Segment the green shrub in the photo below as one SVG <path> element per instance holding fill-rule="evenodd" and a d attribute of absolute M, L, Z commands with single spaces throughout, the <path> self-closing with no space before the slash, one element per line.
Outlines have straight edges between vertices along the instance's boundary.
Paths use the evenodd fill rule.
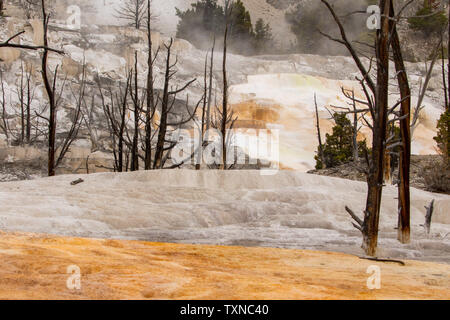
<path fill-rule="evenodd" d="M 447 161 L 448 161 L 450 154 L 450 111 L 446 110 L 441 116 L 439 120 L 438 119 L 437 130 L 437 136 L 433 138 L 437 143 L 439 150 L 439 151 L 444 157 Z"/>
<path fill-rule="evenodd" d="M 318 150 L 316 157 L 315 155 L 316 165 L 316 169 L 323 169 L 324 167 L 331 168 L 349 162 L 353 159 L 353 128 L 352 124 L 345 114 L 339 113 L 335 113 L 333 116 L 335 123 L 335 125 L 332 130 L 332 134 L 326 134 L 326 141 L 323 147 L 323 158 L 325 163 L 322 163 L 320 156 L 320 150 Z M 365 148 L 367 151 L 366 141 L 358 142 L 360 154 L 362 156 Z"/>
<path fill-rule="evenodd" d="M 187 40 L 197 47 L 203 49 L 210 49 L 213 34 L 215 34 L 218 48 L 224 36 L 225 14 L 224 9 L 217 0 L 199 0 L 192 4 L 190 9 L 183 11 L 176 8 L 176 14 L 179 18 L 179 22 L 177 28 L 177 37 Z M 233 7 L 229 19 L 229 26 L 228 43 L 230 51 L 239 54 L 248 54 L 259 53 L 265 49 L 272 49 L 269 44 L 272 40 L 269 24 L 264 24 L 263 20 L 258 20 L 255 31 L 254 31 L 249 11 L 245 7 L 241 0 L 238 0 L 233 3 Z"/>
<path fill-rule="evenodd" d="M 417 11 L 415 16 L 408 19 L 408 23 L 413 30 L 424 32 L 423 33 L 428 36 L 434 33 L 439 32 L 443 30 L 447 24 L 447 17 L 444 11 L 436 11 L 425 1 L 423 6 Z"/>

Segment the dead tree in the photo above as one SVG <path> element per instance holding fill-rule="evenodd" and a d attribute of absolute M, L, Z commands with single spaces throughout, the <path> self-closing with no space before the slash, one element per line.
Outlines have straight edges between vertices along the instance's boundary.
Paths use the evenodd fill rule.
<path fill-rule="evenodd" d="M 61 97 L 62 91 L 64 87 L 64 82 L 61 88 L 61 93 L 58 99 L 56 96 L 56 86 L 58 74 L 58 66 L 57 66 L 53 75 L 53 80 L 51 85 L 50 80 L 48 66 L 48 56 L 50 51 L 54 51 L 49 48 L 48 43 L 48 28 L 50 16 L 46 13 L 45 4 L 45 0 L 41 1 L 42 10 L 43 32 L 43 46 L 39 48 L 43 48 L 42 63 L 42 77 L 47 95 L 48 99 L 49 117 L 47 118 L 41 115 L 39 116 L 47 120 L 48 124 L 48 175 L 53 177 L 56 173 L 56 169 L 61 163 L 70 146 L 77 136 L 80 124 L 81 112 L 81 98 L 77 103 L 77 109 L 70 129 L 67 136 L 63 141 L 60 147 L 60 152 L 58 158 L 56 158 L 57 147 L 56 142 L 57 112 L 58 103 Z M 85 76 L 85 66 L 83 66 L 83 78 L 80 90 L 80 97 L 84 96 Z"/>
<path fill-rule="evenodd" d="M 11 106 L 15 113 L 9 114 L 7 113 L 6 108 L 5 89 L 3 81 L 3 75 L 0 70 L 0 77 L 2 81 L 1 89 L 2 99 L 1 105 L 2 105 L 0 128 L 6 136 L 8 143 L 12 142 L 19 145 L 23 145 L 26 143 L 31 143 L 31 104 L 34 98 L 34 90 L 31 89 L 31 74 L 27 73 L 25 76 L 25 71 L 22 63 L 20 76 L 16 84 L 17 90 L 15 91 L 18 101 L 18 105 L 14 104 Z M 10 124 L 10 119 L 19 119 L 19 124 L 12 126 Z"/>
<path fill-rule="evenodd" d="M 152 14 L 149 14 L 151 11 L 150 7 L 153 0 L 125 0 L 121 5 L 116 11 L 116 17 L 123 20 L 128 22 L 128 25 L 133 27 L 139 29 L 147 24 L 148 28 L 147 20 L 156 18 L 156 16 Z"/>
<path fill-rule="evenodd" d="M 441 36 L 441 68 L 442 74 L 443 86 L 445 102 L 445 110 L 448 110 L 449 106 L 449 97 L 447 89 L 447 81 L 445 69 L 445 51 L 443 37 L 444 37 L 444 33 L 442 33 Z"/>
<path fill-rule="evenodd" d="M 151 16 L 152 18 L 151 5 L 151 0 L 147 0 L 147 29 L 148 51 L 147 67 L 148 69 L 147 75 L 146 90 L 146 98 L 145 121 L 145 147 L 144 166 L 145 170 L 152 170 L 152 124 L 155 112 L 156 112 L 155 101 L 154 78 L 154 63 L 158 55 L 159 51 L 159 45 L 153 57 L 153 45 L 151 33 L 152 31 Z"/>
<path fill-rule="evenodd" d="M 195 152 L 196 158 L 195 169 L 200 171 L 201 167 L 202 155 L 202 151 L 204 146 L 204 142 L 206 126 L 207 101 L 207 95 L 208 89 L 207 80 L 208 58 L 208 52 L 205 57 L 204 76 L 204 91 L 203 100 L 202 115 L 200 125 L 196 121 L 195 123 L 198 127 L 199 135 L 199 139 L 197 149 Z"/>
<path fill-rule="evenodd" d="M 357 104 L 363 104 L 366 106 L 368 105 L 367 101 L 364 101 L 356 98 L 354 89 L 350 90 L 341 87 L 342 94 L 350 101 L 346 103 L 352 108 L 347 107 L 331 106 L 336 109 L 340 109 L 339 113 L 347 115 L 353 115 L 352 133 L 352 137 L 353 161 L 356 165 L 359 159 L 359 150 L 358 135 L 361 129 L 359 122 L 364 119 L 365 124 L 372 130 L 373 126 L 369 124 L 365 116 L 371 110 L 366 108 L 358 109 Z"/>
<path fill-rule="evenodd" d="M 206 113 L 205 126 L 205 135 L 203 139 L 204 143 L 207 144 L 209 143 L 209 131 L 211 127 L 212 123 L 212 115 L 214 110 L 212 110 L 212 101 L 213 79 L 214 57 L 215 48 L 216 44 L 216 37 L 214 32 L 213 34 L 213 42 L 211 50 L 210 62 L 209 69 L 209 82 L 208 86 L 207 103 Z"/>
<path fill-rule="evenodd" d="M 431 228 L 432 217 L 434 210 L 434 206 L 435 200 L 433 199 L 428 207 L 426 205 L 425 207 L 426 211 L 425 222 L 424 226 L 427 234 L 428 235 L 430 234 Z"/>
<path fill-rule="evenodd" d="M 197 80 L 195 79 L 188 82 L 182 87 L 171 90 L 170 83 L 176 73 L 175 68 L 178 62 L 177 57 L 174 63 L 171 63 L 171 51 L 173 44 L 173 39 L 171 38 L 168 44 L 164 44 L 167 51 L 164 81 L 164 86 L 161 99 L 160 99 L 160 120 L 158 126 L 158 135 L 153 166 L 154 169 L 163 169 L 166 161 L 170 159 L 170 151 L 177 145 L 176 141 L 171 140 L 168 136 L 169 127 L 177 128 L 191 121 L 194 117 L 201 100 L 200 100 L 193 113 L 189 112 L 188 100 L 186 103 L 186 110 L 190 113 L 188 117 L 172 123 L 169 120 L 169 115 L 175 111 L 173 109 L 176 102 L 176 96 L 184 91 Z"/>
<path fill-rule="evenodd" d="M 114 158 L 114 163 L 115 171 L 119 172 L 128 171 L 128 163 L 124 162 L 129 143 L 127 144 L 126 138 L 127 138 L 126 132 L 127 128 L 126 116 L 127 110 L 129 89 L 131 85 L 132 77 L 132 73 L 129 71 L 126 81 L 125 89 L 119 86 L 114 95 L 112 88 L 109 87 L 110 104 L 107 103 L 101 85 L 101 81 L 97 76 L 97 82 L 102 102 L 103 109 L 107 119 L 108 119 L 108 125 L 112 141 L 112 146 Z"/>
<path fill-rule="evenodd" d="M 353 162 L 356 164 L 358 162 L 359 156 L 359 152 L 358 139 L 357 141 L 359 129 L 358 120 L 358 116 L 355 99 L 355 94 L 353 89 L 352 91 L 352 106 L 354 114 L 353 115 L 353 132 L 352 136 L 353 154 Z"/>
<path fill-rule="evenodd" d="M 142 103 L 143 99 L 141 99 L 139 95 L 138 80 L 138 60 L 137 51 L 135 51 L 135 64 L 133 72 L 134 76 L 134 87 L 130 85 L 130 95 L 132 102 L 133 106 L 134 126 L 132 143 L 131 154 L 131 171 L 139 171 L 139 134 L 140 118 L 140 114 L 142 110 Z"/>
<path fill-rule="evenodd" d="M 59 167 L 62 163 L 73 142 L 77 139 L 78 133 L 82 124 L 82 106 L 86 104 L 84 99 L 85 95 L 86 83 L 86 74 L 85 65 L 83 65 L 83 73 L 78 95 L 72 92 L 73 97 L 76 102 L 76 106 L 71 119 L 71 126 L 69 130 L 65 136 L 60 143 L 56 145 L 56 150 L 59 150 L 58 156 L 55 163 L 55 169 Z"/>
<path fill-rule="evenodd" d="M 46 44 L 38 46 L 16 43 L 12 42 L 16 40 L 20 42 L 20 36 L 26 32 L 24 31 L 20 31 L 9 38 L 5 41 L 4 42 L 0 42 L 0 48 L 12 48 L 28 50 L 36 51 L 39 50 L 43 50 L 48 52 L 52 52 L 60 54 L 64 54 L 65 53 L 61 50 L 55 49 L 50 47 Z M 44 8 L 44 12 L 45 14 L 44 0 L 42 0 L 42 7 Z"/>
<path fill-rule="evenodd" d="M 221 163 L 218 168 L 224 170 L 234 169 L 236 162 L 236 158 L 232 159 L 229 157 L 230 153 L 234 154 L 235 148 L 232 142 L 234 137 L 231 132 L 234 127 L 236 122 L 238 118 L 233 110 L 227 113 L 228 118 L 224 122 L 223 115 L 223 110 L 218 107 L 216 102 L 216 107 L 211 122 L 211 126 L 220 133 L 222 132 L 223 123 L 225 122 L 226 136 L 221 136 L 221 141 L 220 146 L 215 147 L 215 150 L 221 150 L 220 155 L 223 149 L 223 145 L 225 142 L 225 148 L 227 153 L 226 157 L 228 162 L 223 163 L 223 157 L 221 157 Z M 226 131 L 229 130 L 229 132 Z"/>
<path fill-rule="evenodd" d="M 340 19 L 336 14 L 332 6 L 325 0 L 321 0 L 323 4 L 327 7 L 339 29 L 341 37 L 340 39 L 335 38 L 323 33 L 322 34 L 335 41 L 342 44 L 347 48 L 354 60 L 362 76 L 362 85 L 370 90 L 375 98 L 374 104 L 366 89 L 370 112 L 373 120 L 372 129 L 373 138 L 372 145 L 372 150 L 367 179 L 368 185 L 368 192 L 364 220 L 361 220 L 350 208 L 346 208 L 355 221 L 354 226 L 363 233 L 363 248 L 368 256 L 375 256 L 378 242 L 378 232 L 382 193 L 384 178 L 387 124 L 388 112 L 389 59 L 390 29 L 389 16 L 391 4 L 389 0 L 379 0 L 379 6 L 381 9 L 381 28 L 377 31 L 376 40 L 376 68 L 377 75 L 376 82 L 370 77 L 370 70 L 367 70 L 348 38 Z"/>
<path fill-rule="evenodd" d="M 49 52 L 48 47 L 48 31 L 49 15 L 47 15 L 45 8 L 45 2 L 46 1 L 42 0 L 41 4 L 42 6 L 43 32 L 44 42 L 44 46 L 42 58 L 42 77 L 48 98 L 50 114 L 48 119 L 48 130 L 49 134 L 48 147 L 48 176 L 54 176 L 56 167 L 55 164 L 56 142 L 56 119 L 57 107 L 55 99 L 55 94 L 57 74 L 58 67 L 56 67 L 53 80 L 53 85 L 51 85 L 48 73 L 48 56 Z"/>
<path fill-rule="evenodd" d="M 206 131 L 207 133 L 210 128 L 211 122 L 211 112 L 212 96 L 213 78 L 214 58 L 214 54 L 216 42 L 216 37 L 214 32 L 213 37 L 213 43 L 212 47 L 211 52 L 209 75 L 209 79 L 208 98 L 208 102 L 206 116 Z M 205 140 L 208 140 L 207 136 Z"/>
<path fill-rule="evenodd" d="M 423 104 L 422 104 L 429 86 L 429 83 L 431 79 L 433 70 L 435 65 L 438 58 L 441 45 L 441 41 L 440 41 L 433 50 L 431 55 L 432 57 L 429 67 L 426 61 L 425 64 L 425 79 L 421 82 L 419 90 L 419 94 L 417 104 L 413 112 L 411 123 L 411 135 L 413 136 L 415 130 L 419 123 L 420 113 L 424 108 Z"/>
<path fill-rule="evenodd" d="M 94 152 L 100 150 L 99 143 L 98 133 L 95 121 L 96 104 L 95 103 L 95 96 L 93 95 L 91 99 L 91 103 L 88 107 L 85 103 L 84 108 L 81 110 L 82 114 L 82 118 L 83 122 L 89 133 L 90 138 L 91 142 L 91 152 Z"/>
<path fill-rule="evenodd" d="M 228 36 L 230 25 L 230 17 L 232 13 L 234 0 L 225 0 L 225 5 L 224 9 L 225 13 L 224 41 L 223 46 L 223 62 L 222 66 L 223 80 L 223 99 L 222 104 L 221 127 L 220 127 L 222 142 L 222 164 L 221 169 L 226 170 L 227 168 L 227 122 L 229 118 L 228 101 L 228 89 L 227 68 L 226 70 L 227 62 L 227 46 Z"/>
<path fill-rule="evenodd" d="M 31 88 L 31 72 L 28 72 L 26 78 L 27 93 L 26 108 L 26 141 L 29 145 L 31 142 L 31 104 L 34 98 L 34 89 L 32 93 Z"/>
<path fill-rule="evenodd" d="M 3 132 L 6 138 L 8 143 L 9 143 L 10 137 L 10 130 L 9 126 L 8 115 L 6 109 L 6 98 L 4 84 L 3 78 L 3 74 L 2 70 L 0 70 L 1 92 L 1 99 L 2 97 L 1 104 L 1 117 L 0 128 Z"/>
<path fill-rule="evenodd" d="M 397 79 L 400 92 L 401 103 L 401 107 L 399 116 L 401 141 L 401 147 L 399 159 L 398 204 L 399 217 L 398 218 L 398 240 L 405 244 L 410 242 L 410 171 L 411 149 L 411 92 L 407 75 L 396 25 L 399 18 L 395 16 L 393 0 L 390 0 L 391 4 L 390 13 L 392 34 L 391 45 L 393 53 L 393 57 L 397 75 Z"/>
<path fill-rule="evenodd" d="M 18 142 L 22 145 L 26 142 L 28 145 L 31 141 L 31 104 L 34 98 L 34 91 L 31 90 L 31 73 L 29 72 L 25 75 L 23 64 L 21 66 L 21 75 L 20 75 L 17 93 L 19 104 L 20 131 L 16 138 Z"/>
<path fill-rule="evenodd" d="M 323 151 L 323 146 L 320 127 L 319 111 L 318 113 L 317 97 L 315 92 L 314 97 L 315 108 L 316 120 L 316 126 L 318 139 L 319 145 L 319 157 L 321 162 L 323 166 L 326 166 Z"/>

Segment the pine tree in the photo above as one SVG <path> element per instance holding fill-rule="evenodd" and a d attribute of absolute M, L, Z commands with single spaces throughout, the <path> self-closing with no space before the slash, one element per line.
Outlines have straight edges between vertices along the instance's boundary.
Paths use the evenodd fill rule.
<path fill-rule="evenodd" d="M 437 32 L 441 32 L 446 26 L 448 20 L 444 11 L 442 10 L 438 10 L 435 1 L 429 0 L 424 0 L 422 7 L 417 11 L 415 16 L 408 19 L 408 23 L 412 29 L 423 32 L 427 36 Z"/>
<path fill-rule="evenodd" d="M 433 138 L 437 143 L 440 152 L 444 157 L 447 163 L 450 156 L 450 111 L 446 110 L 441 116 L 438 122 L 437 127 L 437 136 Z"/>
<path fill-rule="evenodd" d="M 261 18 L 257 20 L 255 27 L 255 45 L 254 43 L 255 51 L 258 54 L 264 53 L 262 52 L 267 52 L 268 48 L 271 47 L 273 39 L 271 29 L 268 23 L 266 25 L 263 20 Z"/>
<path fill-rule="evenodd" d="M 219 5 L 217 0 L 200 0 L 192 4 L 190 9 L 183 11 L 176 9 L 176 14 L 180 19 L 177 28 L 177 37 L 187 40 L 195 46 L 206 50 L 210 45 L 209 41 L 205 41 L 205 39 L 211 39 L 214 34 L 218 40 L 223 36 L 225 18 L 224 8 Z M 233 5 L 228 25 L 229 29 L 229 44 L 232 51 L 240 54 L 251 53 L 254 40 L 254 34 L 250 14 L 243 4 L 241 0 L 237 0 Z"/>
<path fill-rule="evenodd" d="M 326 134 L 326 141 L 323 147 L 323 156 L 325 164 L 322 163 L 320 157 L 316 156 L 316 168 L 321 169 L 324 165 L 329 168 L 348 162 L 352 159 L 353 151 L 353 143 L 352 139 L 353 129 L 352 124 L 345 114 L 339 113 L 335 113 L 333 116 L 335 123 L 335 125 L 332 130 L 332 134 Z"/>

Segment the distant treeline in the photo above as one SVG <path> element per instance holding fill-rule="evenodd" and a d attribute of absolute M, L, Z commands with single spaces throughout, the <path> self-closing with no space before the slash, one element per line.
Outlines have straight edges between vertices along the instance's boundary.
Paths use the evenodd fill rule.
<path fill-rule="evenodd" d="M 177 8 L 177 15 L 180 19 L 177 28 L 177 37 L 188 40 L 198 48 L 206 49 L 211 48 L 214 36 L 218 40 L 223 37 L 225 26 L 225 13 L 224 8 L 217 3 L 217 0 L 200 0 L 195 3 L 187 11 L 182 11 Z M 229 49 L 234 53 L 248 55 L 260 54 L 274 51 L 273 40 L 270 26 L 261 19 L 257 20 L 254 28 L 250 15 L 241 0 L 236 0 L 232 6 L 231 15 L 229 19 Z"/>

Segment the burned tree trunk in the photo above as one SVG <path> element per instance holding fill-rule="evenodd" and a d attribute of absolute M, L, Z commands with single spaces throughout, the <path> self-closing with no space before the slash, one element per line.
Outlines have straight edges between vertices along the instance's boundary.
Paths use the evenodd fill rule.
<path fill-rule="evenodd" d="M 162 162 L 164 151 L 164 147 L 166 142 L 167 122 L 168 118 L 169 98 L 169 84 L 171 76 L 171 65 L 170 61 L 171 55 L 171 50 L 173 43 L 173 39 L 171 38 L 168 46 L 167 44 L 166 47 L 167 51 L 165 77 L 164 82 L 163 96 L 161 104 L 161 113 L 160 117 L 158 137 L 156 149 L 155 154 L 154 165 L 154 169 L 158 169 L 162 168 Z"/>
<path fill-rule="evenodd" d="M 148 68 L 146 88 L 146 96 L 145 125 L 145 149 L 144 166 L 145 170 L 151 170 L 152 168 L 152 121 L 154 116 L 155 110 L 155 95 L 153 79 L 153 68 L 154 62 L 158 54 L 158 49 L 153 58 L 153 45 L 151 31 L 151 0 L 147 0 L 147 29 L 148 51 L 148 57 L 147 64 Z"/>
<path fill-rule="evenodd" d="M 320 123 L 316 94 L 314 94 L 315 111 L 316 115 L 316 123 L 317 133 L 319 145 L 319 157 L 323 167 L 324 167 L 325 169 L 326 165 L 323 152 L 323 145 L 321 136 Z"/>
<path fill-rule="evenodd" d="M 224 36 L 223 59 L 222 69 L 223 77 L 223 94 L 221 122 L 221 126 L 220 131 L 221 131 L 222 147 L 222 162 L 221 169 L 226 170 L 227 168 L 227 139 L 226 135 L 227 131 L 228 107 L 228 84 L 226 64 L 227 54 L 227 40 L 229 29 L 229 21 L 230 1 L 227 1 L 225 7 L 225 27 Z"/>
<path fill-rule="evenodd" d="M 368 256 L 375 256 L 378 242 L 378 232 L 382 193 L 384 178 L 387 127 L 388 105 L 389 58 L 390 28 L 389 18 L 390 8 L 390 0 L 379 0 L 379 6 L 381 9 L 381 28 L 377 31 L 375 48 L 377 65 L 377 75 L 376 84 L 371 78 L 369 72 L 362 63 L 357 53 L 348 39 L 344 28 L 339 18 L 332 7 L 327 0 L 321 0 L 326 6 L 332 15 L 340 31 L 341 39 L 336 39 L 321 32 L 324 35 L 333 40 L 346 46 L 349 51 L 362 75 L 361 83 L 368 99 L 368 104 L 373 121 L 372 130 L 372 151 L 367 180 L 368 186 L 368 190 L 364 220 L 359 219 L 348 207 L 346 209 L 356 222 L 355 226 L 362 232 L 363 238 L 363 248 Z M 369 88 L 375 96 L 375 103 L 371 103 L 371 99 L 367 91 L 364 83 L 367 83 Z"/>
<path fill-rule="evenodd" d="M 208 58 L 208 53 L 205 58 L 204 75 L 204 90 L 203 101 L 202 114 L 199 132 L 198 150 L 195 152 L 196 156 L 196 160 L 195 167 L 196 170 L 200 170 L 201 168 L 202 157 L 203 149 L 205 134 L 206 125 L 207 99 L 208 86 L 207 83 Z"/>
<path fill-rule="evenodd" d="M 358 135 L 359 130 L 358 127 L 358 115 L 356 103 L 355 94 L 354 90 L 352 90 L 352 97 L 351 102 L 352 100 L 353 116 L 353 133 L 352 137 L 353 153 L 353 161 L 356 165 L 357 164 L 359 157 Z"/>
<path fill-rule="evenodd" d="M 382 191 L 384 180 L 384 157 L 386 150 L 386 144 L 388 100 L 389 64 L 389 20 L 390 4 L 389 0 L 380 0 L 380 7 L 382 11 L 381 28 L 377 33 L 377 43 L 376 47 L 377 65 L 377 75 L 375 117 L 373 125 L 373 137 L 372 164 L 369 170 L 368 187 L 368 194 L 366 206 L 366 213 L 363 238 L 364 247 L 368 256 L 375 256 L 377 247 L 378 238 L 379 218 L 381 206 Z"/>
<path fill-rule="evenodd" d="M 166 161 L 169 159 L 169 153 L 178 143 L 167 138 L 168 128 L 171 127 L 178 128 L 192 120 L 195 116 L 195 114 L 199 105 L 202 100 L 199 101 L 193 113 L 190 113 L 189 109 L 188 100 L 186 102 L 186 111 L 191 114 L 186 119 L 182 119 L 173 123 L 169 123 L 169 115 L 174 107 L 176 102 L 176 96 L 187 89 L 190 85 L 196 81 L 196 79 L 191 80 L 181 88 L 170 91 L 169 89 L 171 80 L 176 73 L 174 70 L 178 62 L 177 58 L 173 65 L 171 62 L 171 51 L 173 44 L 173 40 L 171 37 L 169 44 L 165 45 L 167 52 L 165 71 L 164 85 L 161 102 L 161 112 L 159 124 L 158 136 L 153 167 L 155 169 L 163 169 Z M 175 164 L 174 167 L 178 167 L 182 164 Z M 165 145 L 169 143 L 169 147 Z"/>
<path fill-rule="evenodd" d="M 135 51 L 135 59 L 134 80 L 134 90 L 130 86 L 130 95 L 133 102 L 134 124 L 134 131 L 132 143 L 131 158 L 131 171 L 139 171 L 139 138 L 140 110 L 141 112 L 139 96 L 138 79 L 138 62 L 137 51 Z"/>
<path fill-rule="evenodd" d="M 206 131 L 207 133 L 210 128 L 211 122 L 211 112 L 212 96 L 213 76 L 214 58 L 214 54 L 216 42 L 216 37 L 214 32 L 213 39 L 213 45 L 211 51 L 210 67 L 209 72 L 209 80 L 208 99 L 208 103 L 206 115 Z"/>
<path fill-rule="evenodd" d="M 433 199 L 428 207 L 426 205 L 425 207 L 426 211 L 425 222 L 424 226 L 427 234 L 428 235 L 430 234 L 431 228 L 432 217 L 434 210 L 434 206 L 435 200 Z"/>
<path fill-rule="evenodd" d="M 48 176 L 55 176 L 55 167 L 56 139 L 56 117 L 57 109 L 56 111 L 55 92 L 55 87 L 57 75 L 57 69 L 55 72 L 53 82 L 53 88 L 50 84 L 48 73 L 48 63 L 47 63 L 49 51 L 47 48 L 48 46 L 48 27 L 49 17 L 46 12 L 45 7 L 45 2 L 46 1 L 42 0 L 43 29 L 44 29 L 43 35 L 44 39 L 44 47 L 42 59 L 42 76 L 49 102 L 49 106 L 50 114 L 48 120 L 49 120 L 48 131 L 49 129 L 48 137 Z"/>
<path fill-rule="evenodd" d="M 28 72 L 26 80 L 27 86 L 27 93 L 26 114 L 26 141 L 29 145 L 31 141 L 31 104 L 33 99 L 31 91 L 31 74 L 29 73 Z"/>
<path fill-rule="evenodd" d="M 401 49 L 400 42 L 395 23 L 393 23 L 392 38 L 391 43 L 401 98 L 400 126 L 401 142 L 401 148 L 399 160 L 399 173 L 398 196 L 399 200 L 398 239 L 401 243 L 410 243 L 410 170 L 411 148 L 411 129 L 410 125 L 411 117 L 411 92 Z M 391 0 L 390 18 L 394 19 L 395 17 L 393 1 Z"/>
<path fill-rule="evenodd" d="M 121 104 L 120 121 L 118 139 L 118 158 L 119 166 L 118 171 L 123 173 L 124 163 L 124 147 L 125 141 L 124 137 L 126 126 L 126 113 L 128 101 L 127 102 L 129 87 L 131 84 L 131 72 L 128 77 L 126 87 L 122 99 Z M 128 160 L 125 167 L 126 171 L 128 171 Z"/>
<path fill-rule="evenodd" d="M 129 86 L 131 86 L 132 74 L 130 71 L 127 76 L 125 90 L 123 91 L 120 85 L 115 96 L 111 87 L 109 89 L 110 100 L 111 104 L 107 104 L 104 97 L 100 79 L 97 77 L 97 82 L 103 106 L 103 110 L 108 121 L 108 127 L 110 131 L 110 135 L 112 140 L 112 150 L 114 158 L 115 172 L 123 172 L 124 168 L 125 137 L 126 125 L 126 116 L 128 101 Z M 125 168 L 128 168 L 127 164 Z"/>
<path fill-rule="evenodd" d="M 442 71 L 442 75 L 445 103 L 445 110 L 448 110 L 449 106 L 449 98 L 447 90 L 447 82 L 445 70 L 445 56 L 444 43 L 443 39 L 444 33 L 442 33 L 441 36 L 442 37 L 441 42 L 441 57 L 442 67 L 441 65 Z"/>
<path fill-rule="evenodd" d="M 1 91 L 1 96 L 2 100 L 1 105 L 2 109 L 1 112 L 1 117 L 0 130 L 1 128 L 9 145 L 10 138 L 9 129 L 9 125 L 7 117 L 5 91 L 3 79 L 3 73 L 0 69 L 0 75 L 1 87 L 0 85 Z"/>

